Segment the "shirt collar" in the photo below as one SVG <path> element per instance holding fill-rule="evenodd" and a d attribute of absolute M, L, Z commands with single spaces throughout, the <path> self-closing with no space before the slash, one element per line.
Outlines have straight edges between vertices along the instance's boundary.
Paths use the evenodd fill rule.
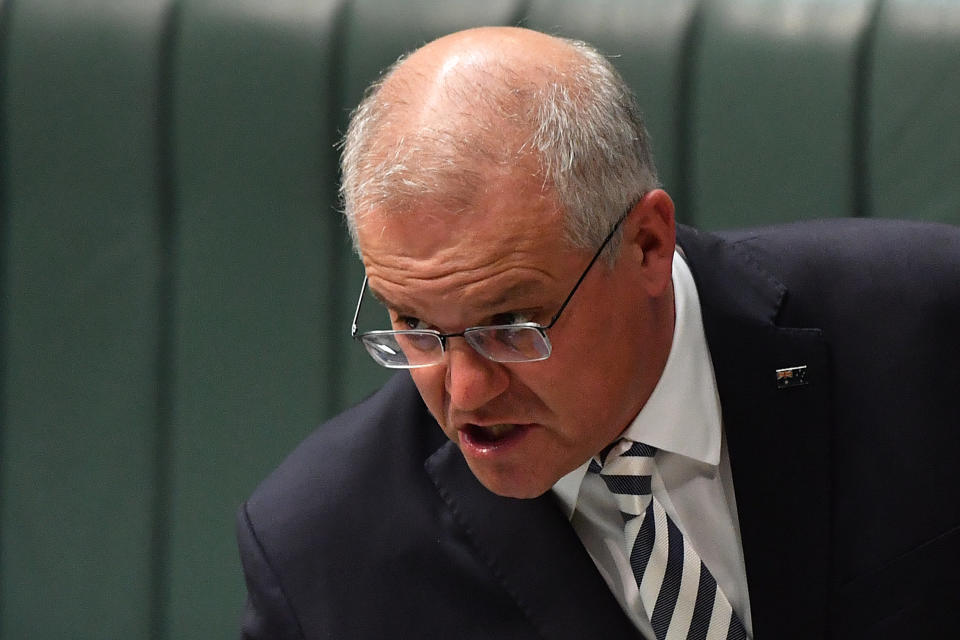
<path fill-rule="evenodd" d="M 698 293 L 692 274 L 681 253 L 674 255 L 672 271 L 676 312 L 674 333 L 670 353 L 662 374 L 648 401 L 623 433 L 624 437 L 715 466 L 719 464 L 722 433 L 721 410 L 714 372 L 704 331 Z M 589 461 L 563 477 L 554 485 L 553 490 L 568 517 L 572 517 L 582 482 L 589 466 Z"/>

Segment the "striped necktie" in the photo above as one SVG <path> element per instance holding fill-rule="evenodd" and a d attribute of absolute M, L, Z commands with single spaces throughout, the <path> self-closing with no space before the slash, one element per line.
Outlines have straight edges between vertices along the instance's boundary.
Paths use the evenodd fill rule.
<path fill-rule="evenodd" d="M 655 470 L 654 456 L 657 450 L 647 445 L 622 439 L 600 454 L 600 461 L 593 460 L 589 469 L 598 472 L 615 498 L 624 520 L 626 548 L 642 602 L 658 640 L 747 640 L 747 635 L 741 622 L 710 572 L 660 503 L 651 493 L 651 479 Z"/>

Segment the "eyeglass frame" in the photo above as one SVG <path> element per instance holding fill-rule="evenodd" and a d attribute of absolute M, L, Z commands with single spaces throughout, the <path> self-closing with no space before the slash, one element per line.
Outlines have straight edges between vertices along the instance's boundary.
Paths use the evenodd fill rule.
<path fill-rule="evenodd" d="M 441 348 L 441 360 L 431 364 L 396 367 L 405 369 L 429 367 L 439 364 L 447 350 L 447 339 L 455 337 L 465 337 L 466 333 L 479 330 L 501 330 L 513 328 L 535 329 L 539 332 L 547 347 L 548 351 L 546 355 L 540 358 L 509 362 L 533 362 L 545 360 L 552 354 L 552 344 L 545 332 L 554 326 L 584 280 L 631 211 L 632 206 L 615 223 L 565 299 L 547 325 L 530 322 L 501 325 L 482 325 L 469 327 L 460 332 L 444 333 L 431 329 L 393 330 L 374 330 L 358 333 L 358 320 L 369 278 L 365 273 L 351 328 L 351 339 L 359 340 L 368 335 L 426 334 L 433 335 L 439 339 Z M 483 357 L 494 362 L 503 362 L 494 359 L 470 345 Z M 371 356 L 377 364 L 384 365 Z"/>

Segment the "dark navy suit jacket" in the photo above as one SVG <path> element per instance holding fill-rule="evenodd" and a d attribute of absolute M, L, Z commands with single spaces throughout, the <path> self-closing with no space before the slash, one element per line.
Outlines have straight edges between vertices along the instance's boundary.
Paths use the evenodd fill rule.
<path fill-rule="evenodd" d="M 681 227 L 677 235 L 696 280 L 720 393 L 738 507 L 756 640 L 818 639 L 951 638 L 960 635 L 960 295 L 960 227 L 848 220 L 794 225 L 714 236 Z M 409 376 L 403 372 L 367 401 L 321 426 L 260 486 L 239 512 L 238 536 L 249 596 L 242 626 L 245 639 L 519 638 L 572 639 L 638 637 L 549 493 L 531 501 L 494 496 L 475 480 L 459 453 L 430 418 Z M 806 365 L 806 384 L 781 389 L 775 371 Z"/>

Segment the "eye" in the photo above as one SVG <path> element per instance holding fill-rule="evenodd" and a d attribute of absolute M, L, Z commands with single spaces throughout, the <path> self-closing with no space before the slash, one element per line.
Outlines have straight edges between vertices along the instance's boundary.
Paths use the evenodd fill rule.
<path fill-rule="evenodd" d="M 394 322 L 395 329 L 406 330 L 416 330 L 429 328 L 418 318 L 410 316 L 398 316 Z"/>
<path fill-rule="evenodd" d="M 527 323 L 533 321 L 534 314 L 530 312 L 507 312 L 494 315 L 489 324 L 495 326 Z"/>

